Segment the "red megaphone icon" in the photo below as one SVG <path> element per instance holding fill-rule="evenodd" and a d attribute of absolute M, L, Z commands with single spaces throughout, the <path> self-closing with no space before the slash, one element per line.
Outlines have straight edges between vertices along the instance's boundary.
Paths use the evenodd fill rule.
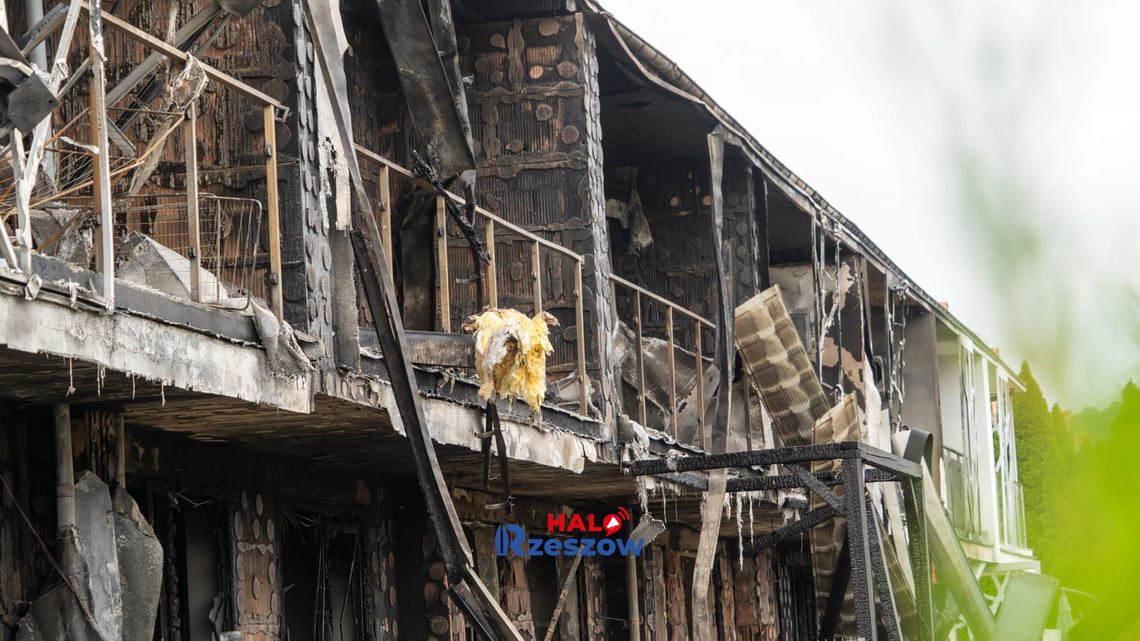
<path fill-rule="evenodd" d="M 622 520 L 615 514 L 609 514 L 604 517 L 602 524 L 606 536 L 610 536 L 622 528 Z"/>

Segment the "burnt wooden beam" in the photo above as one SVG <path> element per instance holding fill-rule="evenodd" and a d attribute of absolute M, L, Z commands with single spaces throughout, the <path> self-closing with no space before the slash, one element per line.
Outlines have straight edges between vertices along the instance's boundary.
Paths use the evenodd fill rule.
<path fill-rule="evenodd" d="M 628 462 L 623 464 L 623 469 L 634 476 L 676 472 L 695 471 L 729 467 L 748 467 L 851 458 L 858 448 L 857 442 L 843 442 L 769 449 L 683 457 L 665 460 L 651 459 Z"/>
<path fill-rule="evenodd" d="M 683 457 L 668 460 L 650 459 L 623 463 L 623 471 L 636 476 L 717 469 L 722 468 L 780 465 L 842 459 L 867 458 L 864 462 L 889 473 L 907 478 L 914 478 L 920 474 L 919 466 L 894 455 L 859 442 L 844 442 L 797 446 L 792 447 Z"/>
<path fill-rule="evenodd" d="M 410 359 L 414 365 L 429 366 L 474 368 L 475 357 L 474 337 L 466 334 L 408 331 L 407 336 Z"/>
<path fill-rule="evenodd" d="M 843 461 L 842 473 L 845 481 L 845 494 L 847 522 L 847 541 L 850 553 L 851 580 L 854 594 L 856 630 L 858 636 L 869 641 L 878 641 L 878 633 L 876 621 L 876 604 L 873 596 L 874 584 L 872 575 L 869 570 L 871 565 L 870 540 L 867 531 L 870 523 L 864 498 L 865 491 L 862 468 L 862 458 L 857 457 Z"/>
<path fill-rule="evenodd" d="M 500 605 L 497 596 L 490 593 L 475 571 L 473 558 L 436 456 L 411 361 L 407 358 L 408 350 L 399 304 L 376 218 L 373 213 L 356 154 L 347 153 L 347 159 L 353 190 L 353 229 L 349 232 L 355 263 L 375 327 L 396 404 L 402 420 L 415 464 L 415 471 L 457 604 L 473 627 L 490 641 L 524 641 L 519 631 Z M 354 149 L 351 120 L 347 102 L 347 81 L 336 40 L 336 25 L 341 16 L 333 14 L 329 4 L 305 2 L 305 18 L 312 36 L 323 79 L 327 85 L 338 136 L 343 150 Z M 397 3 L 380 2 L 381 15 L 396 3 L 407 9 L 411 3 L 420 14 L 420 22 L 427 26 L 419 3 L 406 1 Z M 394 54 L 399 46 L 399 39 L 411 36 L 393 31 L 384 26 Z M 426 41 L 437 68 L 442 69 L 429 32 Z M 465 150 L 470 159 L 470 147 Z"/>
<path fill-rule="evenodd" d="M 869 521 L 867 528 L 867 532 L 871 555 L 871 568 L 879 601 L 880 617 L 887 634 L 888 641 L 902 641 L 902 637 L 899 614 L 891 587 L 882 541 L 879 536 L 875 513 L 869 495 L 865 500 Z"/>
<path fill-rule="evenodd" d="M 460 98 L 466 104 L 462 94 L 456 96 L 434 40 L 431 26 L 419 0 L 377 0 L 380 20 L 394 60 L 410 113 L 418 131 L 425 139 L 428 152 L 444 183 L 464 174 L 466 182 L 473 185 L 475 162 L 470 142 L 470 126 L 466 122 L 466 112 L 460 110 Z"/>
<path fill-rule="evenodd" d="M 792 471 L 794 476 L 802 482 L 804 486 L 817 495 L 840 514 L 845 514 L 845 510 L 842 499 L 834 493 L 831 489 L 802 466 L 793 464 L 786 467 Z"/>
<path fill-rule="evenodd" d="M 790 475 L 776 475 L 751 478 L 743 478 L 733 479 L 728 482 L 727 492 L 745 492 L 800 488 L 807 487 L 799 476 L 788 474 Z M 900 480 L 895 475 L 876 469 L 867 469 L 864 474 L 866 483 L 889 482 L 896 482 Z M 841 476 L 835 472 L 820 472 L 812 475 L 826 486 L 836 486 L 844 484 Z M 669 478 L 670 475 L 660 475 L 664 478 Z"/>
<path fill-rule="evenodd" d="M 860 456 L 865 463 L 880 469 L 895 473 L 908 478 L 922 478 L 922 468 L 920 464 L 903 458 L 865 443 L 860 442 L 858 446 Z"/>
<path fill-rule="evenodd" d="M 914 590 L 920 633 L 919 641 L 934 641 L 934 615 L 926 519 L 923 494 L 923 480 L 907 479 L 903 484 L 904 505 L 908 538 L 908 547 L 914 579 Z"/>
<path fill-rule="evenodd" d="M 804 533 L 812 528 L 838 516 L 838 512 L 830 506 L 825 506 L 804 514 L 796 521 L 777 530 L 756 539 L 754 543 L 746 547 L 746 552 L 752 554 L 776 545 L 783 541 Z"/>

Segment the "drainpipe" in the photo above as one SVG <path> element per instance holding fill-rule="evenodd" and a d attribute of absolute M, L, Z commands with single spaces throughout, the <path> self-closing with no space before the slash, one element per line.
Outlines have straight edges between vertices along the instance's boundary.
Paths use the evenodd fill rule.
<path fill-rule="evenodd" d="M 25 7 L 25 13 L 28 30 L 38 24 L 44 18 L 44 7 L 43 0 L 26 0 Z M 27 59 L 42 71 L 47 72 L 47 61 L 45 44 L 41 43 L 34 48 Z"/>
<path fill-rule="evenodd" d="M 74 526 L 76 522 L 75 499 L 75 491 L 71 431 L 70 409 L 68 404 L 58 404 L 53 407 L 55 450 L 56 455 L 57 511 L 57 528 L 61 530 Z"/>
<path fill-rule="evenodd" d="M 629 621 L 629 641 L 640 641 L 641 635 L 641 621 L 639 609 L 636 556 L 629 553 L 626 557 L 627 600 Z"/>

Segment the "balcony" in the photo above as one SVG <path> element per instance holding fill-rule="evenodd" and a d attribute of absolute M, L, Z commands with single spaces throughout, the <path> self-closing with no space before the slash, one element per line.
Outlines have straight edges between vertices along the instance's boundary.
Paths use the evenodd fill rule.
<path fill-rule="evenodd" d="M 434 273 L 434 302 L 429 341 L 455 333 L 463 318 L 486 307 L 511 307 L 530 314 L 546 311 L 555 315 L 564 331 L 551 337 L 555 350 L 548 364 L 548 404 L 584 417 L 597 417 L 600 412 L 592 400 L 603 386 L 596 368 L 598 342 L 591 337 L 595 327 L 588 323 L 582 276 L 590 258 L 552 241 L 481 207 L 475 207 L 469 224 L 485 248 L 487 258 L 481 281 L 468 237 L 447 209 L 448 201 L 462 211 L 464 200 L 454 193 L 439 190 L 421 176 L 358 143 L 356 152 L 363 169 L 375 178 L 375 210 L 387 260 L 401 253 L 393 233 L 392 214 L 398 200 L 411 201 L 410 193 L 428 194 L 432 201 L 432 265 Z M 711 372 L 711 340 L 715 326 L 711 320 L 637 284 L 610 273 L 606 283 L 613 297 L 628 302 L 617 309 L 633 311 L 631 315 L 619 314 L 617 350 L 618 380 L 609 382 L 625 396 L 624 411 L 643 426 L 652 428 L 680 443 L 697 448 L 707 446 L 706 410 L 714 393 L 706 390 Z M 651 316 L 663 320 L 663 336 L 648 336 L 646 320 Z M 456 363 L 467 370 L 473 362 Z M 412 331 L 413 341 L 424 335 Z"/>
<path fill-rule="evenodd" d="M 114 62 L 131 70 L 110 84 L 101 64 L 84 63 L 68 78 L 65 72 L 73 43 L 66 35 L 57 50 L 52 85 L 59 88 L 59 106 L 31 132 L 31 143 L 13 145 L 8 156 L 13 175 L 0 184 L 0 256 L 12 272 L 50 282 L 74 269 L 71 285 L 109 310 L 117 309 L 116 285 L 130 287 L 134 293 L 155 292 L 220 309 L 244 310 L 259 298 L 282 318 L 280 220 L 278 191 L 276 125 L 287 108 L 269 95 L 114 16 L 104 14 L 103 48 L 115 52 Z M 184 29 L 219 16 L 220 7 L 202 10 Z M 147 81 L 165 62 L 172 68 L 165 83 Z M 45 39 L 55 32 L 50 29 L 38 35 Z M 190 38 L 180 31 L 175 40 Z M 239 131 L 232 123 L 245 123 Z"/>

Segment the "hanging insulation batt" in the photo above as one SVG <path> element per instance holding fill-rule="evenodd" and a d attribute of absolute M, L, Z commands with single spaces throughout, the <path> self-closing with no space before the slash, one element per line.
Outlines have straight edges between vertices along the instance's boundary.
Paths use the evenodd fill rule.
<path fill-rule="evenodd" d="M 478 395 L 487 401 L 497 395 L 512 400 L 523 398 L 533 411 L 539 409 L 546 390 L 546 358 L 553 350 L 549 337 L 549 326 L 559 324 L 553 315 L 543 312 L 529 318 L 518 310 L 489 308 L 480 314 L 469 317 L 462 328 L 466 331 L 474 333 L 476 356 L 476 368 L 481 384 Z"/>

